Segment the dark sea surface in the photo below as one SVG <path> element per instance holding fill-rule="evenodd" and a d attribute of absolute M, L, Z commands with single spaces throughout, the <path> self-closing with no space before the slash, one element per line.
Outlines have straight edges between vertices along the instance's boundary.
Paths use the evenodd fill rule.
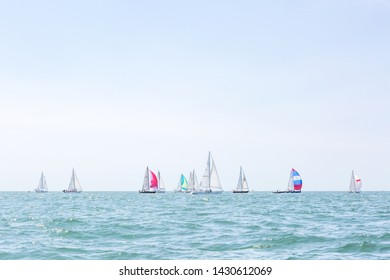
<path fill-rule="evenodd" d="M 99 260 L 127 259 L 132 260 L 189 260 L 193 259 L 206 260 L 243 260 L 274 259 L 279 260 L 296 259 L 300 260 L 321 259 L 330 260 L 353 259 L 390 259 L 390 192 L 363 192 L 359 194 L 343 192 L 304 192 L 300 194 L 274 194 L 270 192 L 254 192 L 246 194 L 235 194 L 228 192 L 218 195 L 194 195 L 168 192 L 164 194 L 141 194 L 134 192 L 85 192 L 78 194 L 67 194 L 59 192 L 40 193 L 16 192 L 0 192 L 1 213 L 0 218 L 0 259 L 5 260 L 35 259 L 42 260 L 82 259 Z"/>

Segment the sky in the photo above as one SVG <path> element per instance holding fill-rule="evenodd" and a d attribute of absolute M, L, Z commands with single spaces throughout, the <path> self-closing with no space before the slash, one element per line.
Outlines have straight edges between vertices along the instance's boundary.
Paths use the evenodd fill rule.
<path fill-rule="evenodd" d="M 255 1 L 72 1 L 0 1 L 0 191 L 26 191 L 35 189 L 43 170 L 50 191 L 60 191 L 68 186 L 74 167 L 84 191 L 138 191 L 141 187 L 146 166 L 155 172 L 160 171 L 168 190 L 175 189 L 181 175 L 194 170 L 200 180 L 206 166 L 208 151 L 212 153 L 224 191 L 231 191 L 237 184 L 240 165 L 244 169 L 250 188 L 259 191 L 270 191 L 287 187 L 290 168 L 294 168 L 302 175 L 303 191 L 347 191 L 352 170 L 363 180 L 363 191 L 390 191 L 390 183 L 387 179 L 390 166 L 390 51 L 390 1 L 383 0 Z"/>

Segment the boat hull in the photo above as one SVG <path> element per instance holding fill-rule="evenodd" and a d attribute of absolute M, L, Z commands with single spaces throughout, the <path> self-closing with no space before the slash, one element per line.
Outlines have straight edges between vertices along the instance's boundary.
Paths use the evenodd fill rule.
<path fill-rule="evenodd" d="M 244 191 L 240 191 L 234 190 L 233 193 L 248 193 L 249 191 L 250 190 Z"/>
<path fill-rule="evenodd" d="M 291 190 L 289 191 L 274 191 L 273 193 L 279 194 L 284 193 L 301 193 L 300 189 L 299 191 L 297 190 Z"/>
<path fill-rule="evenodd" d="M 81 193 L 81 191 L 75 191 L 63 190 L 64 193 Z"/>
<path fill-rule="evenodd" d="M 199 190 L 197 191 L 192 191 L 191 194 L 194 195 L 210 194 L 220 194 L 223 192 L 221 191 L 205 190 Z"/>
<path fill-rule="evenodd" d="M 157 192 L 155 191 L 139 191 L 139 193 L 148 194 L 154 194 Z"/>

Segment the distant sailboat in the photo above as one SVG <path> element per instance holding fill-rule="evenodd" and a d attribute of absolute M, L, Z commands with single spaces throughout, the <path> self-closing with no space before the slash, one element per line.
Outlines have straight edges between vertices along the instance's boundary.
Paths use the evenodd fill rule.
<path fill-rule="evenodd" d="M 67 190 L 63 190 L 63 192 L 68 193 L 81 193 L 82 191 L 82 189 L 76 174 L 73 168 L 72 172 L 72 176 L 70 181 L 69 186 Z"/>
<path fill-rule="evenodd" d="M 233 193 L 248 193 L 249 191 L 249 189 L 247 181 L 244 173 L 242 167 L 240 167 L 240 173 L 238 182 L 237 186 L 235 190 L 233 190 Z"/>
<path fill-rule="evenodd" d="M 158 188 L 158 180 L 156 175 L 147 167 L 146 170 L 143 183 L 142 188 L 139 192 L 140 193 L 156 193 Z"/>
<path fill-rule="evenodd" d="M 157 188 L 157 192 L 160 193 L 165 193 L 166 191 L 165 189 L 165 185 L 160 174 L 160 171 L 158 171 L 157 180 L 158 178 L 157 184 L 158 184 Z"/>
<path fill-rule="evenodd" d="M 191 192 L 193 194 L 219 194 L 223 192 L 223 191 L 218 174 L 215 164 L 210 152 L 209 152 L 207 164 L 206 169 L 203 175 L 199 188 Z"/>
<path fill-rule="evenodd" d="M 182 174 L 181 174 L 178 184 L 175 190 L 173 191 L 178 192 L 186 192 L 188 187 L 188 182 L 184 175 Z"/>
<path fill-rule="evenodd" d="M 186 191 L 188 193 L 192 193 L 190 192 L 194 191 L 199 188 L 199 185 L 197 177 L 195 173 L 195 171 L 191 172 L 190 173 L 188 184 L 188 187 Z"/>
<path fill-rule="evenodd" d="M 354 171 L 352 171 L 352 173 L 350 183 L 349 192 L 352 193 L 361 193 L 362 183 L 361 179 L 354 174 Z"/>
<path fill-rule="evenodd" d="M 39 182 L 39 184 L 37 188 L 36 187 L 35 192 L 43 193 L 48 192 L 48 190 L 46 180 L 44 175 L 42 171 L 41 176 Z"/>
<path fill-rule="evenodd" d="M 301 193 L 302 184 L 302 180 L 301 177 L 298 172 L 294 169 L 293 168 L 290 172 L 290 174 L 287 189 L 285 190 L 279 190 L 272 192 L 275 193 Z"/>

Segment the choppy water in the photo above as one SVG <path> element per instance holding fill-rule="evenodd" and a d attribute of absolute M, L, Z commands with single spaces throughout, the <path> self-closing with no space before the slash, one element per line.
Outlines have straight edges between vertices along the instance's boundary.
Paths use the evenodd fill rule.
<path fill-rule="evenodd" d="M 195 196 L 187 194 L 170 193 L 160 194 L 140 194 L 133 192 L 86 192 L 79 194 L 66 194 L 54 192 L 44 194 L 17 192 L 0 192 L 1 215 L 0 220 L 0 259 L 91 259 L 95 260 L 110 259 L 274 259 L 282 260 L 289 259 L 390 259 L 390 192 L 366 192 L 358 194 L 352 194 L 341 192 L 307 192 L 299 194 L 274 194 L 266 192 L 255 192 L 247 194 L 234 194 L 227 192 L 220 195 Z"/>

